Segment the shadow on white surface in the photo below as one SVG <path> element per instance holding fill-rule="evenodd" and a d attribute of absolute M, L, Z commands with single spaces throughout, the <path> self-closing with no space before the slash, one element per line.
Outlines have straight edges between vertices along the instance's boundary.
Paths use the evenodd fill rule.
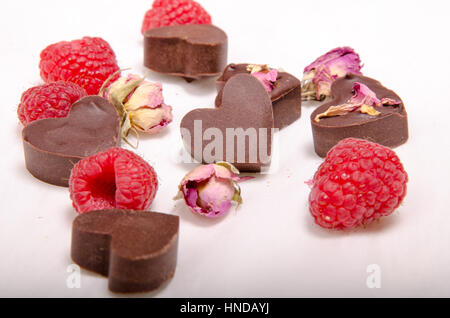
<path fill-rule="evenodd" d="M 194 81 L 190 83 L 185 82 L 185 85 L 181 85 L 180 87 L 187 93 L 197 96 L 204 96 L 208 94 L 212 93 L 216 94 L 217 91 L 216 86 L 216 77 L 212 77 L 208 78 L 204 78 L 199 80 Z M 213 98 L 210 103 L 211 103 L 211 107 L 214 108 L 214 98 Z M 197 107 L 199 106 L 193 105 L 193 107 Z"/>
<path fill-rule="evenodd" d="M 188 208 L 183 200 L 178 200 L 175 205 L 171 212 L 172 213 L 179 216 L 182 221 L 190 223 L 199 227 L 212 227 L 224 221 L 231 213 L 228 213 L 222 217 L 215 219 L 208 218 L 195 214 Z"/>
<path fill-rule="evenodd" d="M 394 230 L 400 221 L 400 216 L 397 211 L 392 216 L 385 217 L 370 224 L 366 226 L 350 230 L 330 230 L 322 228 L 314 222 L 314 220 L 308 211 L 305 216 L 307 219 L 306 224 L 307 224 L 306 228 L 308 232 L 315 236 L 322 238 L 329 239 L 334 239 L 351 236 L 361 236 L 380 235 L 384 234 L 389 231 Z"/>
<path fill-rule="evenodd" d="M 137 293 L 131 293 L 127 294 L 121 293 L 115 293 L 111 292 L 108 288 L 108 293 L 109 297 L 118 298 L 156 298 L 164 292 L 168 287 L 173 279 L 173 278 L 166 282 L 160 287 L 156 290 L 151 292 Z"/>
<path fill-rule="evenodd" d="M 327 99 L 323 101 L 303 101 L 302 103 L 302 107 L 304 107 L 310 110 L 315 110 L 315 109 L 323 104 L 328 102 L 330 100 L 328 99 Z"/>
<path fill-rule="evenodd" d="M 302 154 L 307 157 L 307 159 L 313 160 L 322 159 L 323 161 L 323 158 L 321 158 L 316 154 L 313 141 L 310 142 L 302 144 L 303 150 L 302 149 Z M 310 176 L 313 177 L 314 175 Z M 319 167 L 318 165 L 317 168 Z"/>
<path fill-rule="evenodd" d="M 72 224 L 74 220 L 78 215 L 72 205 L 71 206 L 72 202 L 69 197 L 66 212 L 65 210 L 64 212 L 65 220 L 67 222 L 67 226 L 71 229 L 70 230 L 72 229 Z M 69 196 L 69 194 L 67 195 Z"/>

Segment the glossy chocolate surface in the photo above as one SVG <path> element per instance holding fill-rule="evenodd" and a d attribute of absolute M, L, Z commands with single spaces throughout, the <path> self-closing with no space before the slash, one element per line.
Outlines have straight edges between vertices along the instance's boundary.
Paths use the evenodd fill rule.
<path fill-rule="evenodd" d="M 189 80 L 196 80 L 203 77 L 219 75 L 225 66 L 227 62 L 228 39 L 224 31 L 212 25 L 194 25 L 185 25 L 162 27 L 149 30 L 144 34 L 144 65 L 154 71 L 170 75 L 183 77 Z"/>
<path fill-rule="evenodd" d="M 280 129 L 290 125 L 291 124 L 301 117 L 302 106 L 301 91 L 301 81 L 287 72 L 278 72 L 277 80 L 273 89 L 269 94 L 272 102 L 274 117 L 274 127 Z M 218 94 L 215 101 L 216 107 L 220 107 L 222 100 L 222 90 L 226 82 L 232 77 L 238 74 L 250 74 L 247 70 L 248 64 L 230 64 L 225 69 L 217 81 Z"/>
<path fill-rule="evenodd" d="M 123 293 L 133 293 L 154 291 L 171 278 L 175 272 L 177 257 L 179 222 L 179 216 L 151 212 L 120 210 L 107 210 L 90 212 L 80 215 L 74 220 L 72 228 L 72 237 L 71 256 L 74 262 L 86 269 L 109 277 L 109 288 L 112 292 Z"/>
<path fill-rule="evenodd" d="M 190 154 L 198 161 L 205 163 L 213 163 L 219 161 L 227 161 L 237 167 L 240 171 L 249 172 L 259 172 L 270 165 L 272 140 L 273 118 L 272 105 L 269 96 L 257 78 L 247 74 L 239 74 L 230 79 L 226 84 L 223 90 L 222 107 L 214 109 L 197 109 L 187 114 L 181 122 L 181 132 L 186 147 Z M 222 143 L 219 142 L 223 149 L 220 154 L 215 154 L 215 160 L 208 160 L 205 156 L 205 151 L 211 143 L 218 141 L 205 133 L 209 131 L 219 133 L 222 138 Z M 242 134 L 248 131 L 256 132 L 256 138 L 250 147 L 250 139 Z M 236 132 L 241 131 L 241 140 L 246 140 L 240 143 L 238 138 L 228 134 L 228 130 Z M 195 122 L 201 122 L 200 136 L 196 136 L 195 127 Z M 245 154 L 241 158 L 238 154 Z M 234 148 L 230 147 L 234 143 Z"/>
<path fill-rule="evenodd" d="M 114 106 L 105 99 L 97 96 L 87 96 L 73 104 L 68 116 L 64 118 L 43 119 L 31 123 L 24 128 L 22 132 L 26 166 L 32 175 L 45 182 L 60 186 L 68 186 L 68 182 L 72 168 L 78 161 L 93 154 L 120 145 L 120 121 L 118 113 Z"/>

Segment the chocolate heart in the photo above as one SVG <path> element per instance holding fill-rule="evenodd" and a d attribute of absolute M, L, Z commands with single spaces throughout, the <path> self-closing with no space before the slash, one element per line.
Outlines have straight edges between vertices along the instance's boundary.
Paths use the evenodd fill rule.
<path fill-rule="evenodd" d="M 249 172 L 259 172 L 266 168 L 270 165 L 272 140 L 274 121 L 271 101 L 263 85 L 253 76 L 245 74 L 240 74 L 231 78 L 225 85 L 223 92 L 222 107 L 214 109 L 197 109 L 187 114 L 181 122 L 181 132 L 186 148 L 196 160 L 207 164 L 222 161 L 226 161 L 236 166 L 240 171 Z"/>
<path fill-rule="evenodd" d="M 120 210 L 107 210 L 90 212 L 80 215 L 74 220 L 72 228 L 72 235 L 71 256 L 74 262 L 86 269 L 109 277 L 109 289 L 114 292 L 125 293 L 148 292 L 156 289 L 173 276 L 175 271 L 177 257 L 179 222 L 179 217 L 165 214 L 151 212 Z"/>
<path fill-rule="evenodd" d="M 269 94 L 272 102 L 274 117 L 274 124 L 275 128 L 282 129 L 291 124 L 301 117 L 302 98 L 301 97 L 301 81 L 287 72 L 278 72 L 277 80 L 273 89 Z M 238 74 L 250 74 L 247 68 L 250 64 L 230 64 L 225 69 L 217 81 L 218 94 L 215 103 L 216 107 L 220 107 L 222 102 L 222 90 L 226 82 L 232 77 Z"/>
<path fill-rule="evenodd" d="M 402 101 L 399 105 L 375 107 L 380 114 L 376 116 L 371 115 L 357 111 L 350 112 L 344 115 L 331 117 L 321 118 L 319 122 L 316 121 L 316 116 L 325 112 L 332 106 L 340 105 L 347 102 L 353 96 L 353 86 L 355 82 L 364 84 L 375 93 L 378 99 L 389 98 L 395 100 L 401 101 L 400 97 L 394 92 L 381 85 L 381 83 L 373 79 L 358 75 L 347 75 L 346 77 L 336 80 L 331 89 L 332 100 L 319 107 L 312 113 L 311 118 L 315 150 L 319 156 L 325 157 L 330 149 L 336 145 L 341 140 L 352 137 L 368 140 L 389 147 L 396 147 L 405 143 L 409 138 L 407 113 Z"/>
<path fill-rule="evenodd" d="M 120 120 L 116 108 L 105 99 L 98 96 L 87 96 L 73 104 L 67 117 L 61 118 L 44 119 L 33 122 L 24 128 L 22 133 L 26 166 L 31 174 L 42 181 L 55 185 L 67 187 L 71 171 L 74 165 L 80 160 L 93 154 L 119 145 L 120 139 Z"/>
<path fill-rule="evenodd" d="M 144 65 L 154 71 L 171 75 L 183 77 L 189 81 L 199 79 L 204 76 L 216 76 L 222 71 L 227 62 L 227 50 L 228 44 L 227 35 L 220 29 L 211 25 L 183 25 L 163 27 L 148 30 L 145 34 L 144 45 Z"/>

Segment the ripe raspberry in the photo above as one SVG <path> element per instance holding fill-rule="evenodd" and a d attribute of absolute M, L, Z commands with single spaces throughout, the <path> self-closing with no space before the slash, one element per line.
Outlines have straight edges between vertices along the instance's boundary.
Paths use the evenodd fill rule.
<path fill-rule="evenodd" d="M 155 0 L 153 3 L 152 8 L 146 12 L 143 22 L 141 31 L 143 35 L 147 30 L 164 26 L 191 24 L 211 24 L 211 17 L 200 4 L 192 0 Z"/>
<path fill-rule="evenodd" d="M 34 121 L 39 119 L 67 117 L 71 106 L 79 99 L 87 95 L 84 89 L 73 83 L 69 82 L 60 81 L 30 88 L 22 94 L 21 101 L 18 107 L 18 115 L 21 122 L 25 126 Z"/>
<path fill-rule="evenodd" d="M 89 95 L 97 95 L 104 81 L 111 75 L 119 70 L 116 59 L 115 53 L 107 42 L 100 38 L 85 37 L 81 39 L 68 42 L 64 41 L 53 44 L 44 49 L 41 53 L 41 60 L 39 66 L 42 79 L 46 82 L 52 82 L 60 80 L 73 82 L 84 88 Z"/>
<path fill-rule="evenodd" d="M 375 220 L 391 214 L 399 207 L 406 195 L 407 189 L 408 176 L 395 152 L 381 145 L 358 139 L 350 138 L 342 141 L 329 152 L 325 161 L 319 168 L 313 179 L 313 187 L 309 198 L 310 210 L 317 224 L 324 228 L 337 229 L 347 229 L 369 224 Z"/>
<path fill-rule="evenodd" d="M 79 214 L 95 210 L 116 209 L 147 210 L 153 201 L 158 187 L 157 175 L 151 166 L 134 153 L 124 149 L 116 147 L 84 159 L 78 162 L 74 167 L 72 171 L 69 183 L 70 196 L 73 202 L 73 206 Z"/>

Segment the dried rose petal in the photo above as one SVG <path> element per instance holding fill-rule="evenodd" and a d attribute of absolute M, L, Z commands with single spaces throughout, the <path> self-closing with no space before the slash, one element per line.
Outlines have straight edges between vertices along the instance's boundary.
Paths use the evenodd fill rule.
<path fill-rule="evenodd" d="M 367 86 L 358 82 L 355 82 L 353 86 L 353 95 L 348 102 L 348 103 L 353 104 L 360 105 L 364 104 L 372 106 L 376 106 L 380 104 L 380 100 L 379 100 L 374 92 Z"/>
<path fill-rule="evenodd" d="M 381 104 L 387 106 L 391 106 L 400 105 L 401 103 L 401 101 L 396 100 L 389 98 L 385 98 L 381 99 Z"/>
<path fill-rule="evenodd" d="M 266 90 L 266 91 L 270 93 L 273 89 L 278 76 L 278 71 L 276 70 L 270 70 L 270 71 L 266 73 L 262 72 L 258 72 L 251 74 L 255 77 L 263 84 Z"/>
<path fill-rule="evenodd" d="M 357 104 L 356 104 L 347 103 L 336 106 L 332 106 L 325 112 L 320 114 L 315 117 L 315 121 L 318 122 L 323 118 L 330 117 L 341 116 L 354 111 L 361 107 L 359 106 L 361 105 Z"/>
<path fill-rule="evenodd" d="M 271 70 L 267 64 L 249 64 L 247 67 L 247 71 L 251 73 L 252 74 L 260 72 L 267 73 Z"/>
<path fill-rule="evenodd" d="M 269 93 L 274 89 L 276 80 L 277 80 L 278 76 L 278 71 L 274 69 L 268 68 L 270 67 L 266 64 L 249 64 L 247 67 L 247 72 L 248 72 L 259 80 L 264 86 L 267 92 Z"/>
<path fill-rule="evenodd" d="M 315 121 L 319 122 L 321 118 L 345 115 L 346 114 L 358 110 L 362 113 L 368 114 L 372 116 L 377 116 L 381 114 L 373 107 L 380 107 L 384 105 L 389 106 L 398 105 L 402 103 L 389 98 L 385 98 L 381 100 L 377 98 L 376 94 L 367 86 L 361 83 L 355 82 L 353 86 L 353 95 L 346 103 L 339 105 L 335 106 L 331 106 L 326 112 L 320 114 L 315 117 Z"/>
<path fill-rule="evenodd" d="M 211 218 L 216 218 L 224 215 L 228 213 L 233 203 L 242 204 L 241 194 L 238 182 L 249 179 L 238 177 L 239 172 L 235 167 L 228 163 L 222 163 L 212 164 L 199 166 L 184 177 L 179 186 L 180 194 L 180 198 L 184 198 L 185 202 L 192 212 Z"/>
<path fill-rule="evenodd" d="M 331 95 L 331 85 L 337 79 L 345 76 L 350 73 L 357 74 L 362 74 L 361 72 L 362 64 L 359 56 L 351 47 L 344 47 L 340 48 L 336 48 L 320 57 L 314 62 L 305 68 L 302 89 L 302 95 L 304 100 L 316 99 L 317 100 L 322 100 Z"/>
<path fill-rule="evenodd" d="M 373 106 L 371 106 L 363 104 L 360 109 L 360 112 L 364 114 L 367 114 L 371 116 L 377 116 L 381 114 L 381 113 L 376 110 L 375 109 Z"/>

